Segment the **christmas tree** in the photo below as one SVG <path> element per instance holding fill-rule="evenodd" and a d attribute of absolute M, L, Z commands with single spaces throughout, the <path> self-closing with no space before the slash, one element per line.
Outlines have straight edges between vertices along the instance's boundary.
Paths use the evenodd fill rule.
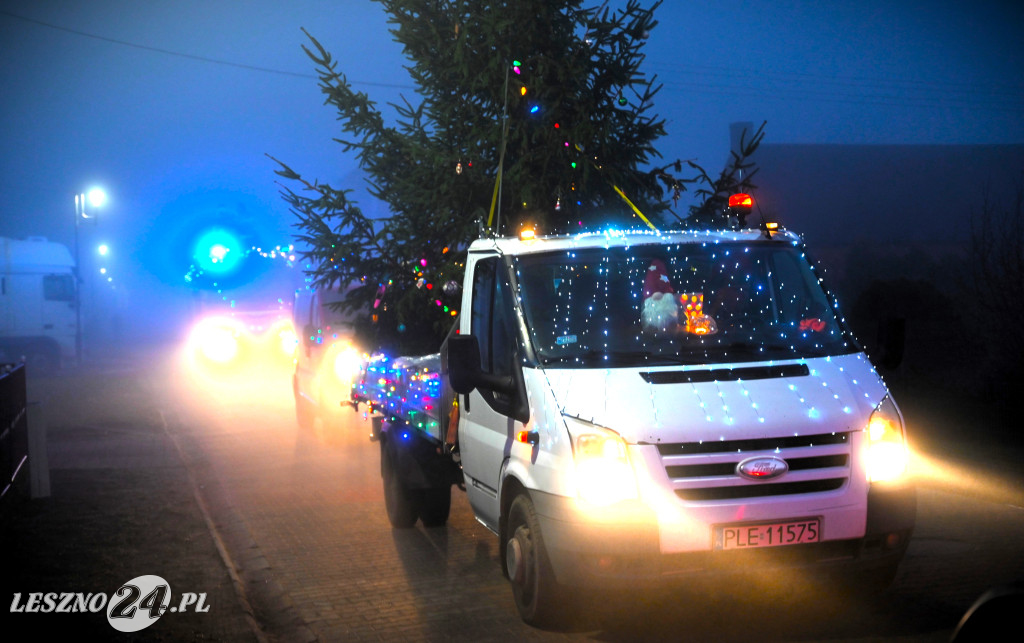
<path fill-rule="evenodd" d="M 665 194 L 677 196 L 687 182 L 676 178 L 681 162 L 651 167 L 660 156 L 653 143 L 665 133 L 663 120 L 651 111 L 659 85 L 641 71 L 642 48 L 653 27 L 656 4 L 646 8 L 631 0 L 623 8 L 584 7 L 581 0 L 516 0 L 488 2 L 473 0 L 377 0 L 387 11 L 395 40 L 402 44 L 417 95 L 393 106 L 398 118 L 390 124 L 367 94 L 355 90 L 326 48 L 312 36 L 306 52 L 315 64 L 326 100 L 340 115 L 343 149 L 354 152 L 371 185 L 371 194 L 388 205 L 389 216 L 371 219 L 351 200 L 348 188 L 308 180 L 281 162 L 278 174 L 290 182 L 281 192 L 298 218 L 296 236 L 309 264 L 314 287 L 346 285 L 350 289 L 344 305 L 363 320 L 363 345 L 410 352 L 437 350 L 438 337 L 448 330 L 459 308 L 463 250 L 482 231 L 514 235 L 527 222 L 546 234 L 616 226 L 657 227 L 671 214 Z"/>

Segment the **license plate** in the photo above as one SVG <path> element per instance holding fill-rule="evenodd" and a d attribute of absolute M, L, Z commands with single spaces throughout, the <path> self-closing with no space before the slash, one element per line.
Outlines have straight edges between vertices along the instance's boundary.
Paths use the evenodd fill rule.
<path fill-rule="evenodd" d="M 773 523 L 727 525 L 715 526 L 713 532 L 713 549 L 718 550 L 729 550 L 772 547 L 820 542 L 820 518 L 812 518 L 802 520 Z"/>

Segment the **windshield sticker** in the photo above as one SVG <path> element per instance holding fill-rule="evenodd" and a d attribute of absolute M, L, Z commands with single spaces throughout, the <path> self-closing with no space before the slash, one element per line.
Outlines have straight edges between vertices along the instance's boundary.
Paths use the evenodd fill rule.
<path fill-rule="evenodd" d="M 576 335 L 567 335 L 561 336 L 555 339 L 557 345 L 563 346 L 561 345 L 575 344 L 578 340 Z"/>

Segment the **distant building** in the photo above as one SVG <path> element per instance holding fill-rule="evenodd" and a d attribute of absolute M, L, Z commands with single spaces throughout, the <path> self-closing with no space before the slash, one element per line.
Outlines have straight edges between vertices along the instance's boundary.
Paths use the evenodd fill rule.
<path fill-rule="evenodd" d="M 980 213 L 986 195 L 1005 209 L 1012 205 L 1019 189 L 1024 189 L 1024 145 L 828 145 L 763 143 L 752 157 L 759 170 L 753 180 L 757 204 L 766 217 L 802 234 L 815 254 L 841 273 L 852 249 L 865 248 L 879 254 L 923 253 L 932 257 L 966 254 L 970 246 L 971 217 Z M 733 127 L 734 149 L 739 135 Z"/>

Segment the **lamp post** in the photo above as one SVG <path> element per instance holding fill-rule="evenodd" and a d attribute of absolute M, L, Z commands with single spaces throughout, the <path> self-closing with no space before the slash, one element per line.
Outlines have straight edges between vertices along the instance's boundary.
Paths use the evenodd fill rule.
<path fill-rule="evenodd" d="M 90 206 L 97 208 L 101 207 L 106 201 L 106 194 L 101 188 L 94 188 L 87 193 L 79 193 L 75 195 L 75 272 L 76 276 L 75 307 L 76 320 L 75 337 L 76 363 L 81 364 L 82 358 L 81 292 L 83 282 L 82 277 L 82 270 L 80 264 L 80 251 L 79 228 L 83 221 L 96 222 L 96 215 L 88 213 L 86 209 L 87 199 Z"/>

